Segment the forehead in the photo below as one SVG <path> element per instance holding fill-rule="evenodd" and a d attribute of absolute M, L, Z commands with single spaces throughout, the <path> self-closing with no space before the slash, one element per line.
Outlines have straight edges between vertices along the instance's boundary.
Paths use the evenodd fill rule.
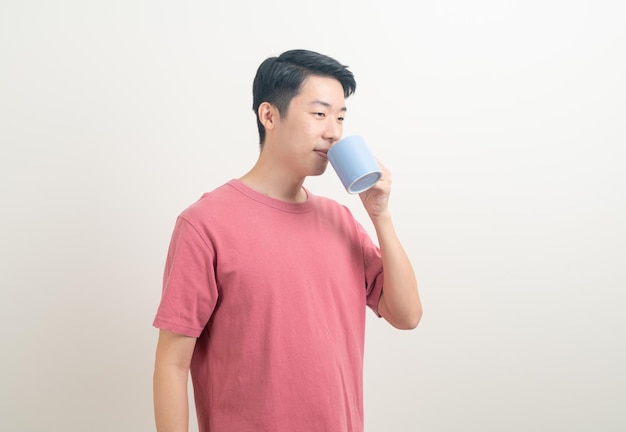
<path fill-rule="evenodd" d="M 303 103 L 308 103 L 323 102 L 330 105 L 334 108 L 345 108 L 345 100 L 343 88 L 341 84 L 337 79 L 333 78 L 313 75 L 307 78 L 302 84 L 300 92 L 296 98 Z"/>

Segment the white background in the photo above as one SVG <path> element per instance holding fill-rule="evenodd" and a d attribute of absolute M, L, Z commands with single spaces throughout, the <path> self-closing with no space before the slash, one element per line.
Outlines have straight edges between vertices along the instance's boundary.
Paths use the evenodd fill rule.
<path fill-rule="evenodd" d="M 626 431 L 626 298 L 626 173 L 626 7 L 622 1 L 339 1 L 87 1 L 1 0 L 0 11 L 0 429 L 8 431 L 153 431 L 151 384 L 156 330 L 150 326 L 159 300 L 164 259 L 176 215 L 203 193 L 248 170 L 258 155 L 256 123 L 252 110 L 251 83 L 259 62 L 290 48 L 308 48 L 333 56 L 353 70 L 358 82 L 356 95 L 349 99 L 345 133 L 361 133 L 394 176 L 392 207 L 398 231 L 417 271 L 425 312 L 421 325 L 410 333 L 395 330 L 368 312 L 365 369 L 366 431 Z M 332 170 L 306 183 L 313 192 L 345 202 L 371 231 L 357 197 L 345 193 Z"/>

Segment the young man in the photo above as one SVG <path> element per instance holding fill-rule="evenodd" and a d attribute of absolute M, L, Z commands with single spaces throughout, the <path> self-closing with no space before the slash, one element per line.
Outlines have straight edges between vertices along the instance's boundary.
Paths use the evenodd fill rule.
<path fill-rule="evenodd" d="M 411 329 L 418 325 L 422 311 L 413 268 L 394 230 L 388 204 L 391 185 L 390 173 L 385 167 L 377 185 L 359 195 L 377 233 L 377 247 L 345 206 L 315 195 L 302 186 L 307 176 L 322 175 L 328 167 L 327 151 L 341 137 L 346 108 L 345 100 L 357 87 L 351 71 L 332 58 L 306 50 L 292 50 L 266 60 L 259 66 L 253 87 L 253 105 L 259 129 L 261 152 L 251 171 L 202 196 L 177 218 L 166 262 L 163 293 L 153 326 L 160 329 L 154 373 L 154 397 L 156 425 L 159 432 L 188 431 L 187 380 L 191 371 L 200 432 L 285 431 L 363 432 L 362 378 L 366 305 L 396 328 Z"/>

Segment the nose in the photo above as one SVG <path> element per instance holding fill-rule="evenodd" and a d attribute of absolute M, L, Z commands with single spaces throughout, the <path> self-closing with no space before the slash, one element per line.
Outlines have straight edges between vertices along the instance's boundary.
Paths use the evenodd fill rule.
<path fill-rule="evenodd" d="M 324 133 L 324 138 L 332 143 L 333 143 L 339 140 L 342 134 L 342 130 L 343 126 L 341 122 L 335 118 L 329 117 L 326 126 Z"/>

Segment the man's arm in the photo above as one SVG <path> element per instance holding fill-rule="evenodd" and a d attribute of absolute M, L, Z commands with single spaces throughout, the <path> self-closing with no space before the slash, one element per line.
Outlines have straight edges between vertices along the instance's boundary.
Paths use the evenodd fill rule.
<path fill-rule="evenodd" d="M 157 432 L 187 432 L 189 420 L 188 387 L 187 389 L 190 364 L 196 341 L 194 338 L 162 330 L 160 332 L 157 346 L 153 382 L 154 412 Z"/>
<path fill-rule="evenodd" d="M 422 315 L 422 307 L 416 279 L 412 265 L 395 231 L 388 207 L 388 201 L 391 188 L 391 179 L 389 171 L 379 162 L 383 172 L 381 179 L 374 187 L 360 194 L 364 206 L 375 228 L 382 257 L 384 274 L 383 291 L 378 306 L 378 313 L 395 327 L 401 329 L 414 329 L 418 324 Z"/>

